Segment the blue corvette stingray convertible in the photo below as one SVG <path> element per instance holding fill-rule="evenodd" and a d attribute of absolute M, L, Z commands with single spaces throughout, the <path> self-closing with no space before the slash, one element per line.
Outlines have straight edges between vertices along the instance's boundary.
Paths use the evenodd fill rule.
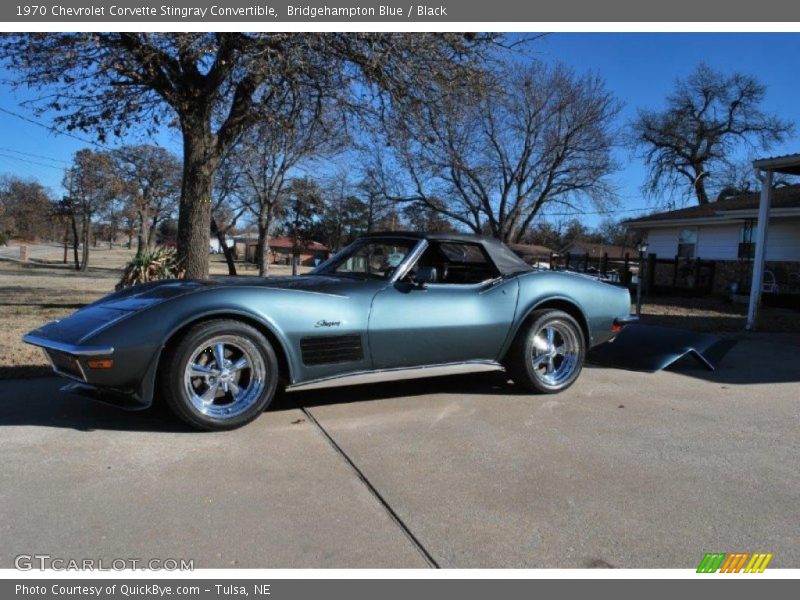
<path fill-rule="evenodd" d="M 46 324 L 23 337 L 26 342 L 43 348 L 57 373 L 73 380 L 65 389 L 135 409 L 148 407 L 156 396 L 163 399 L 180 418 L 198 429 L 215 430 L 236 428 L 256 418 L 272 400 L 279 384 L 290 390 L 469 372 L 505 369 L 517 384 L 536 393 L 555 393 L 569 387 L 580 374 L 587 348 L 610 339 L 629 318 L 629 291 L 582 275 L 533 269 L 497 240 L 459 233 L 377 233 L 363 236 L 308 274 L 282 278 L 228 277 L 201 281 L 171 280 L 142 284 L 107 296 L 64 319 Z"/>

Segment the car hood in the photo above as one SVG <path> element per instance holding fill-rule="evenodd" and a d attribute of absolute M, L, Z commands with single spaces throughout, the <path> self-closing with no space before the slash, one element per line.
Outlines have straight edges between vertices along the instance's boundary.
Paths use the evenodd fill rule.
<path fill-rule="evenodd" d="M 30 332 L 30 335 L 60 342 L 75 344 L 133 313 L 164 301 L 202 289 L 208 283 L 192 281 L 169 280 L 145 283 L 118 291 L 102 298 L 80 309 L 67 317 L 50 322 Z"/>
<path fill-rule="evenodd" d="M 365 281 L 352 278 L 321 275 L 300 275 L 298 276 L 270 277 L 263 278 L 248 276 L 233 277 L 229 276 L 215 277 L 206 282 L 211 285 L 259 287 L 264 288 L 339 295 L 346 295 L 349 290 L 371 283 L 385 285 L 386 282 L 381 282 L 377 280 L 369 280 Z"/>
<path fill-rule="evenodd" d="M 207 280 L 167 280 L 145 283 L 110 294 L 82 308 L 68 317 L 48 323 L 29 333 L 35 336 L 72 344 L 79 343 L 135 312 L 143 310 L 165 301 L 182 296 L 225 287 L 249 287 L 341 296 L 346 296 L 357 287 L 366 285 L 383 286 L 385 282 L 375 280 L 367 282 L 346 278 L 315 275 L 304 275 L 292 277 L 260 278 L 251 276 L 237 277 L 220 277 Z"/>

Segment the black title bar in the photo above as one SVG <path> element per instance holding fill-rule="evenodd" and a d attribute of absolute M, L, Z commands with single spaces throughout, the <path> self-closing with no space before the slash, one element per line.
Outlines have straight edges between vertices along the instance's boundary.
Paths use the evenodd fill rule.
<path fill-rule="evenodd" d="M 555 2 L 548 0 L 449 0 L 420 4 L 411 1 L 373 0 L 281 1 L 265 2 L 237 0 L 33 0 L 28 3 L 12 0 L 0 4 L 0 22 L 142 22 L 277 22 L 466 22 L 470 23 L 529 22 L 800 22 L 800 3 L 777 0 L 762 0 L 756 3 L 739 0 L 672 0 L 668 2 L 651 2 L 639 0 L 562 0 Z"/>

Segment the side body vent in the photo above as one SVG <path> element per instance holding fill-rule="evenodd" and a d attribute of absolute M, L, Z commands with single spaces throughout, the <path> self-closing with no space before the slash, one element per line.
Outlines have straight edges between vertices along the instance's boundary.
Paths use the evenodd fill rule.
<path fill-rule="evenodd" d="M 361 337 L 358 333 L 350 335 L 305 337 L 300 340 L 302 357 L 304 365 L 317 365 L 359 361 L 363 359 L 363 350 Z"/>

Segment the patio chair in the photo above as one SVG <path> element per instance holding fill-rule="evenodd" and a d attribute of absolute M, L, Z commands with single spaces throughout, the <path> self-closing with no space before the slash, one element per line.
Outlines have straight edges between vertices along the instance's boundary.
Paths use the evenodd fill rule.
<path fill-rule="evenodd" d="M 779 286 L 776 279 L 775 274 L 769 270 L 765 270 L 764 275 L 762 288 L 762 292 L 778 294 L 779 292 Z"/>

